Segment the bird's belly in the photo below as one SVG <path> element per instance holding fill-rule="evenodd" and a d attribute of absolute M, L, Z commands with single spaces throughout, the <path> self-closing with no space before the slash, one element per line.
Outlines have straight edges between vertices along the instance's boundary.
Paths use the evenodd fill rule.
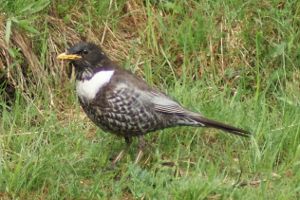
<path fill-rule="evenodd" d="M 83 109 L 89 118 L 99 127 L 105 131 L 115 134 L 119 136 L 134 136 L 143 135 L 149 132 L 164 128 L 169 127 L 162 119 L 157 116 L 149 114 L 136 114 L 122 113 L 108 112 L 104 109 L 97 107 L 86 106 L 82 104 Z"/>

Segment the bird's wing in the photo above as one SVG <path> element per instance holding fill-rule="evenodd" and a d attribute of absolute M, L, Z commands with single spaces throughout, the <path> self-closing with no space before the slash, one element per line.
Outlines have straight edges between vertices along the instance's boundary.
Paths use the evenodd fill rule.
<path fill-rule="evenodd" d="M 147 93 L 148 97 L 149 95 L 149 100 L 154 107 L 154 110 L 159 112 L 171 114 L 182 114 L 186 112 L 186 110 L 178 103 L 166 95 L 158 91 L 153 91 Z"/>
<path fill-rule="evenodd" d="M 118 81 L 118 84 L 114 84 L 112 90 L 115 91 L 115 95 L 116 99 L 113 96 L 111 100 L 107 96 L 106 98 L 108 102 L 117 100 L 118 99 L 123 99 L 122 102 L 128 105 L 129 103 L 133 107 L 137 107 L 141 106 L 147 109 L 151 109 L 158 112 L 172 114 L 181 114 L 187 112 L 180 104 L 173 100 L 165 94 L 154 88 L 149 87 L 142 79 L 139 79 L 132 74 L 126 71 L 122 71 L 127 74 L 126 78 L 123 74 L 115 74 L 115 80 Z M 118 106 L 123 106 L 122 104 Z M 112 103 L 111 104 L 112 107 Z"/>
<path fill-rule="evenodd" d="M 172 114 L 181 114 L 186 113 L 186 110 L 178 103 L 163 93 L 157 90 L 148 88 L 146 90 L 138 89 L 140 88 L 129 87 L 125 84 L 118 84 L 114 89 L 115 93 L 110 95 L 106 97 L 106 101 L 110 104 L 110 107 L 119 106 L 117 107 L 129 106 L 135 108 L 144 107 L 148 109 L 152 109 L 158 112 Z"/>

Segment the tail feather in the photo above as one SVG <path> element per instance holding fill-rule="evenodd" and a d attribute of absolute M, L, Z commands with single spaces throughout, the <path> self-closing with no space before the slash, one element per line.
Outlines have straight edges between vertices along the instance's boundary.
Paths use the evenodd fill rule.
<path fill-rule="evenodd" d="M 213 120 L 197 115 L 198 116 L 191 116 L 191 120 L 192 119 L 199 123 L 197 124 L 199 125 L 207 127 L 210 127 L 223 130 L 230 133 L 241 136 L 245 137 L 249 137 L 251 134 L 250 132 L 233 126 L 220 122 Z"/>

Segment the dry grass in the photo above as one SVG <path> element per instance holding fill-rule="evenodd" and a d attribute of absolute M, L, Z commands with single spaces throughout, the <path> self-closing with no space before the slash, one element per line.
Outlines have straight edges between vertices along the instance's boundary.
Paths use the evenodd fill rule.
<path fill-rule="evenodd" d="M 66 70 L 62 70 L 64 64 L 56 59 L 57 55 L 62 52 L 68 47 L 82 40 L 90 41 L 101 45 L 111 58 L 118 61 L 124 60 L 128 56 L 132 41 L 138 40 L 138 30 L 145 28 L 146 14 L 142 5 L 133 0 L 126 2 L 124 9 L 124 14 L 119 23 L 119 27 L 118 32 L 112 30 L 108 21 L 102 21 L 98 27 L 93 29 L 87 29 L 84 36 L 80 35 L 76 30 L 76 26 L 83 13 L 78 10 L 72 10 L 72 17 L 67 23 L 57 15 L 55 11 L 50 11 L 46 18 L 48 30 L 46 40 L 43 40 L 41 45 L 47 48 L 45 57 L 41 58 L 41 52 L 37 51 L 35 40 L 32 40 L 24 30 L 12 26 L 12 31 L 9 43 L 5 42 L 5 16 L 0 16 L 0 66 L 0 72 L 2 76 L 1 80 L 19 91 L 25 96 L 31 96 L 35 89 L 47 87 L 51 97 L 53 97 L 52 92 L 53 89 L 64 87 L 64 83 L 69 79 Z M 141 54 L 145 54 L 142 49 L 143 45 L 135 46 L 135 57 L 130 61 L 138 67 L 143 63 L 139 61 Z M 52 86 L 49 82 L 49 75 L 55 79 L 61 81 Z M 9 53 L 13 50 L 15 54 Z M 58 75 L 59 79 L 56 78 Z"/>
<path fill-rule="evenodd" d="M 31 32 L 13 23 L 9 43 L 4 42 L 7 38 L 6 24 L 11 15 L 0 15 L 0 88 L 4 84 L 6 97 L 0 96 L 0 107 L 7 103 L 1 100 L 16 99 L 13 109 L 1 109 L 0 141 L 0 199 L 27 199 L 33 197 L 37 199 L 122 199 L 170 199 L 180 199 L 184 197 L 190 199 L 254 199 L 262 197 L 284 199 L 299 199 L 299 181 L 299 93 L 300 73 L 298 68 L 299 30 L 295 24 L 299 24 L 296 7 L 290 2 L 279 4 L 265 1 L 245 3 L 237 1 L 230 4 L 224 1 L 141 1 L 137 0 L 119 1 L 114 0 L 98 1 L 66 1 L 28 0 L 28 2 L 50 2 L 31 18 L 27 15 L 17 19 L 25 20 L 39 32 Z M 237 139 L 211 129 L 177 128 L 164 130 L 146 136 L 146 140 L 151 144 L 143 162 L 139 165 L 133 165 L 136 142 L 126 157 L 113 171 L 106 171 L 110 157 L 124 146 L 123 141 L 98 129 L 79 108 L 73 89 L 73 73 L 55 58 L 68 47 L 82 39 L 100 44 L 110 57 L 152 83 L 160 83 L 169 93 L 184 105 L 207 116 L 248 129 L 256 133 L 250 140 Z"/>

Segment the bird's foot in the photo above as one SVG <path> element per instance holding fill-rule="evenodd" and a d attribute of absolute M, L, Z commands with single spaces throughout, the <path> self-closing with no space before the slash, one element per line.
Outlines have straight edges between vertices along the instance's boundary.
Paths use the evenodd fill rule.
<path fill-rule="evenodd" d="M 121 150 L 119 154 L 112 160 L 110 166 L 107 168 L 112 170 L 116 168 L 117 164 L 124 156 L 124 155 L 127 151 L 127 149 L 122 149 L 124 150 Z"/>
<path fill-rule="evenodd" d="M 126 151 L 126 149 L 125 151 L 124 149 L 120 151 L 119 154 L 115 157 L 111 163 L 111 167 L 112 169 L 115 168 L 116 164 L 123 158 Z"/>
<path fill-rule="evenodd" d="M 143 136 L 139 136 L 138 140 L 139 140 L 138 146 L 139 150 L 135 160 L 134 164 L 138 164 L 143 156 L 145 147 L 146 145 L 146 143 Z"/>
<path fill-rule="evenodd" d="M 134 164 L 138 164 L 141 159 L 142 158 L 144 153 L 143 150 L 139 150 L 139 151 L 136 157 Z"/>

